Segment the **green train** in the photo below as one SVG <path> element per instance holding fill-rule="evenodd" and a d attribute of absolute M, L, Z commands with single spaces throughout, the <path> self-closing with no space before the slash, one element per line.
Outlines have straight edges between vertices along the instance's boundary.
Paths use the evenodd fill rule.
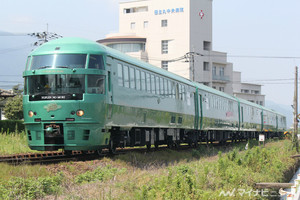
<path fill-rule="evenodd" d="M 280 137 L 286 128 L 286 117 L 279 113 L 256 104 L 229 95 L 198 83 L 186 79 L 164 70 L 138 60 L 112 49 L 92 41 L 78 38 L 63 38 L 46 43 L 38 48 L 29 55 L 23 76 L 25 81 L 23 101 L 25 126 L 29 145 L 31 149 L 44 151 L 62 149 L 66 151 L 77 150 L 86 151 L 91 150 L 100 151 L 107 148 L 113 153 L 117 147 L 138 146 L 152 146 L 167 145 L 172 147 L 185 143 L 195 146 L 200 142 L 222 142 L 258 138 L 258 134 L 263 134 L 267 137 Z"/>

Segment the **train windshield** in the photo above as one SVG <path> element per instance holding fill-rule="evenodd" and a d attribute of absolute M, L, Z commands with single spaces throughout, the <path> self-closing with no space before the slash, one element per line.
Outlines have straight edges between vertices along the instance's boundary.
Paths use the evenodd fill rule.
<path fill-rule="evenodd" d="M 51 74 L 49 75 L 44 75 L 32 76 L 28 77 L 28 88 L 27 90 L 31 101 L 32 100 L 81 100 L 85 91 L 85 79 L 84 75 L 62 74 Z"/>
<path fill-rule="evenodd" d="M 53 54 L 51 55 L 43 55 L 33 56 L 30 68 L 30 70 L 44 69 L 47 68 L 68 68 L 72 69 L 77 68 L 85 68 L 87 55 L 85 54 Z"/>

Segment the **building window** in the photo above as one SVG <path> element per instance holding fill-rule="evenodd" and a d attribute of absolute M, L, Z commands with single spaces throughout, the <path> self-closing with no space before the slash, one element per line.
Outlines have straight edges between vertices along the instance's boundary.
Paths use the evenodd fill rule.
<path fill-rule="evenodd" d="M 219 87 L 219 91 L 224 92 L 224 87 Z"/>
<path fill-rule="evenodd" d="M 148 28 L 148 21 L 144 21 L 144 28 Z"/>
<path fill-rule="evenodd" d="M 204 62 L 203 65 L 203 71 L 209 71 L 209 62 Z"/>
<path fill-rule="evenodd" d="M 213 66 L 212 71 L 212 75 L 216 76 L 216 66 Z"/>
<path fill-rule="evenodd" d="M 124 8 L 123 13 L 126 14 L 140 12 L 147 12 L 148 10 L 148 6 L 144 6 L 140 7 L 136 7 L 128 8 Z"/>
<path fill-rule="evenodd" d="M 161 64 L 162 67 L 161 68 L 168 71 L 168 61 L 162 61 Z"/>
<path fill-rule="evenodd" d="M 260 92 L 256 90 L 251 90 L 251 94 L 256 94 L 257 96 Z"/>
<path fill-rule="evenodd" d="M 203 50 L 211 51 L 211 42 L 207 41 L 203 41 Z"/>
<path fill-rule="evenodd" d="M 162 54 L 168 54 L 168 40 L 162 40 L 161 44 Z"/>
<path fill-rule="evenodd" d="M 167 27 L 168 25 L 168 21 L 166 20 L 162 20 L 161 23 L 161 27 Z"/>
<path fill-rule="evenodd" d="M 135 24 L 136 26 L 135 22 L 132 22 L 131 25 L 131 29 L 135 29 Z"/>
<path fill-rule="evenodd" d="M 118 50 L 124 53 L 132 52 L 136 52 L 145 51 L 145 43 L 126 43 L 118 44 L 120 43 L 116 43 L 114 44 L 108 44 L 107 46 L 114 49 Z"/>
<path fill-rule="evenodd" d="M 123 11 L 124 14 L 132 13 L 133 11 L 133 9 L 131 8 L 125 8 Z"/>
<path fill-rule="evenodd" d="M 224 76 L 225 68 L 224 67 L 220 67 L 220 73 L 219 73 L 222 78 Z"/>

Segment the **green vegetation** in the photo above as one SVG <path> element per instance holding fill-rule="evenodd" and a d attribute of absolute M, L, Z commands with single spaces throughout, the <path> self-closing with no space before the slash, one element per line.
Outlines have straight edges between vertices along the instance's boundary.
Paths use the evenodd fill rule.
<path fill-rule="evenodd" d="M 20 133 L 17 132 L 9 133 L 4 132 L 0 132 L 0 155 L 8 155 L 12 154 L 21 153 L 35 152 L 37 151 L 32 151 L 28 146 L 27 141 L 27 137 L 24 131 Z"/>
<path fill-rule="evenodd" d="M 115 175 L 124 173 L 125 171 L 126 173 L 126 168 L 119 170 L 117 168 L 113 168 L 109 165 L 102 168 L 103 167 L 98 167 L 96 170 L 92 171 L 88 171 L 84 173 L 77 176 L 76 175 L 75 182 L 78 183 L 85 183 L 97 181 L 102 181 L 110 179 L 114 177 Z"/>
<path fill-rule="evenodd" d="M 23 119 L 23 104 L 22 95 L 16 95 L 15 97 L 11 98 L 8 99 L 6 103 L 4 108 L 5 116 L 8 120 L 19 120 Z"/>
<path fill-rule="evenodd" d="M 6 132 L 7 133 L 11 133 L 9 132 L 16 133 L 24 131 L 25 128 L 23 122 L 24 124 L 24 121 L 16 120 L 0 120 L 0 133 Z"/>
<path fill-rule="evenodd" d="M 34 199 L 41 198 L 47 195 L 53 194 L 57 195 L 61 190 L 61 186 L 63 178 L 62 174 L 57 174 L 59 175 L 49 177 L 35 178 L 29 178 L 27 179 L 16 177 L 13 178 L 7 182 L 5 182 L 1 183 L 0 190 L 0 199 Z"/>
<path fill-rule="evenodd" d="M 266 199 L 271 196 L 261 196 L 261 190 L 254 189 L 254 184 L 258 182 L 286 182 L 285 172 L 294 167 L 297 161 L 289 157 L 297 152 L 292 149 L 292 143 L 288 140 L 268 142 L 265 147 L 257 147 L 257 141 L 249 141 L 248 150 L 244 150 L 246 143 L 232 144 L 226 147 L 208 146 L 201 145 L 199 148 L 179 151 L 168 149 L 145 153 L 137 153 L 133 152 L 120 155 L 114 157 L 84 162 L 71 162 L 42 166 L 37 165 L 33 166 L 28 165 L 12 166 L 5 164 L 0 164 L 0 199 L 30 199 L 45 198 L 52 199 L 56 198 L 63 199 Z M 273 194 L 278 191 L 263 191 L 267 194 Z"/>

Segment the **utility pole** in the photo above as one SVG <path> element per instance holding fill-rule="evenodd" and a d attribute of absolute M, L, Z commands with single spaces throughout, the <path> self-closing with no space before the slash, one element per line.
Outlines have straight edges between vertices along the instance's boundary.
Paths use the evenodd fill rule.
<path fill-rule="evenodd" d="M 192 75 L 191 80 L 194 81 L 195 81 L 195 55 L 200 56 L 205 56 L 201 54 L 196 52 L 189 52 L 187 53 L 186 53 L 184 57 L 186 59 L 185 63 L 186 62 L 192 63 L 190 65 L 190 69 L 192 73 Z"/>
<path fill-rule="evenodd" d="M 294 127 L 293 142 L 293 147 L 296 147 L 297 152 L 299 152 L 298 141 L 298 110 L 298 68 L 296 65 L 295 70 L 295 78 L 294 95 L 294 101 L 293 105 L 294 111 Z"/>

